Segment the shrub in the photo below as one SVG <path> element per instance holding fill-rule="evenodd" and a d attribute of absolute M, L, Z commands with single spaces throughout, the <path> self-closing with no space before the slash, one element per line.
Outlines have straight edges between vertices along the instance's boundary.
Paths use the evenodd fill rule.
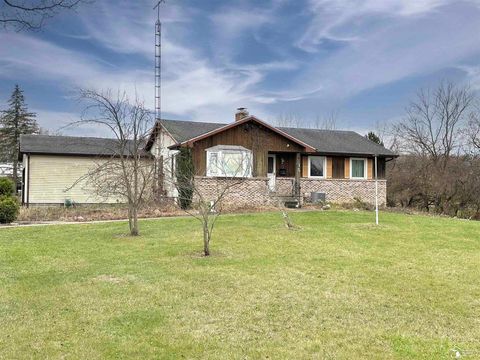
<path fill-rule="evenodd" d="M 180 206 L 183 210 L 190 208 L 192 202 L 193 194 L 194 169 L 192 155 L 190 149 L 186 148 L 181 148 L 180 152 L 177 156 L 177 167 L 176 169 L 177 187 L 179 195 Z"/>
<path fill-rule="evenodd" d="M 374 209 L 373 205 L 367 203 L 360 198 L 358 197 L 354 197 L 354 207 L 361 210 L 367 210 L 369 211 Z"/>
<path fill-rule="evenodd" d="M 0 178 L 0 196 L 13 196 L 15 192 L 15 185 L 13 181 L 11 179 L 7 178 Z"/>
<path fill-rule="evenodd" d="M 67 208 L 71 208 L 75 206 L 75 202 L 73 200 L 69 199 L 65 199 L 64 203 L 64 207 Z"/>
<path fill-rule="evenodd" d="M 13 222 L 17 217 L 19 212 L 19 205 L 17 201 L 12 197 L 4 197 L 4 198 L 0 200 L 0 223 L 4 224 Z"/>

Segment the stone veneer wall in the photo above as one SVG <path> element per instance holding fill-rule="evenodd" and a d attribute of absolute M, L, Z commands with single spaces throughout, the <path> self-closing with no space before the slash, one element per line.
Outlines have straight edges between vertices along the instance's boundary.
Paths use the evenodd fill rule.
<path fill-rule="evenodd" d="M 294 187 L 295 179 L 291 177 L 277 177 L 275 180 L 275 191 L 277 196 L 292 196 L 294 192 Z"/>
<path fill-rule="evenodd" d="M 375 180 L 360 180 L 338 179 L 311 179 L 301 178 L 301 192 L 305 199 L 310 199 L 311 192 L 321 192 L 326 193 L 326 202 L 343 203 L 352 202 L 354 198 L 358 198 L 367 203 L 374 204 L 375 202 Z M 386 180 L 378 180 L 378 185 L 379 205 L 382 206 L 386 205 Z"/>
<path fill-rule="evenodd" d="M 276 178 L 276 192 L 272 194 L 269 190 L 268 183 L 268 178 L 260 178 L 232 179 L 208 177 L 195 177 L 197 188 L 201 193 L 204 199 L 208 201 L 216 199 L 224 187 L 227 182 L 239 182 L 237 184 L 228 189 L 224 196 L 222 206 L 229 209 L 240 208 L 257 208 L 272 205 L 275 201 L 272 195 L 283 196 L 291 196 L 293 193 L 293 178 Z M 327 202 L 340 203 L 346 203 L 354 201 L 354 198 L 358 198 L 367 203 L 375 204 L 375 180 L 325 179 L 315 179 L 301 178 L 301 193 L 304 199 L 309 201 L 311 192 L 325 192 Z M 379 205 L 383 207 L 386 203 L 386 180 L 378 180 Z M 194 204 L 198 199 L 198 195 L 194 195 Z"/>
<path fill-rule="evenodd" d="M 238 182 L 227 190 L 223 198 L 222 205 L 225 208 L 256 208 L 268 206 L 271 200 L 268 187 L 268 178 L 246 178 L 242 179 L 203 177 L 195 177 L 196 188 L 201 192 L 203 198 L 207 201 L 215 200 L 225 187 L 228 182 L 233 183 Z M 193 202 L 198 201 L 198 195 L 194 195 Z"/>

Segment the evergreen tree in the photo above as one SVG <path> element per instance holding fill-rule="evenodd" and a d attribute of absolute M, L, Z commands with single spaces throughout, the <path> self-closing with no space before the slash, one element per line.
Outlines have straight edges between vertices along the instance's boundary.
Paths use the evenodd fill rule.
<path fill-rule="evenodd" d="M 17 185 L 18 182 L 17 173 L 19 161 L 20 134 L 31 134 L 38 133 L 39 129 L 34 113 L 29 112 L 24 98 L 23 92 L 18 85 L 16 85 L 8 103 L 8 109 L 2 112 L 0 119 L 0 151 L 4 154 L 5 160 L 13 164 L 13 179 Z"/>
<path fill-rule="evenodd" d="M 378 135 L 377 136 L 374 132 L 370 131 L 365 137 L 369 139 L 369 140 L 374 142 L 380 145 L 384 146 L 384 144 L 383 142 Z"/>

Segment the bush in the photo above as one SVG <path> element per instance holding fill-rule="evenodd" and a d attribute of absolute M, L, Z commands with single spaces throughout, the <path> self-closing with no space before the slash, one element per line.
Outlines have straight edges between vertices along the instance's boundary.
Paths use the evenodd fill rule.
<path fill-rule="evenodd" d="M 71 208 L 75 206 L 75 202 L 73 200 L 69 199 L 65 199 L 64 203 L 64 207 L 68 209 L 69 208 Z"/>
<path fill-rule="evenodd" d="M 187 148 L 181 148 L 179 153 L 177 156 L 177 163 L 176 172 L 177 184 L 177 188 L 179 195 L 180 207 L 185 210 L 190 208 L 192 202 L 193 194 L 194 168 L 191 150 Z"/>
<path fill-rule="evenodd" d="M 365 210 L 369 211 L 374 210 L 374 206 L 364 201 L 360 198 L 358 197 L 354 197 L 354 208 L 360 209 L 361 210 Z"/>
<path fill-rule="evenodd" d="M 15 193 L 15 185 L 14 183 L 11 179 L 7 178 L 0 178 L 0 196 L 13 196 Z"/>
<path fill-rule="evenodd" d="M 12 197 L 5 197 L 2 199 L 0 199 L 0 223 L 5 224 L 13 222 L 17 217 L 19 212 L 19 205 L 17 201 Z"/>

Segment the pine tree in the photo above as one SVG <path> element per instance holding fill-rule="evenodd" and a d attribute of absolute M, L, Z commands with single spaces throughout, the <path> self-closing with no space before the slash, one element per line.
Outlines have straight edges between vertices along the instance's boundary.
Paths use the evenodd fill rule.
<path fill-rule="evenodd" d="M 370 131 L 365 137 L 374 142 L 380 145 L 384 146 L 384 144 L 383 142 L 378 135 L 377 136 L 374 132 Z"/>
<path fill-rule="evenodd" d="M 6 160 L 13 164 L 13 179 L 17 185 L 18 179 L 17 174 L 19 159 L 20 135 L 25 134 L 31 134 L 38 133 L 39 129 L 38 125 L 35 119 L 36 114 L 29 112 L 24 97 L 23 92 L 18 85 L 16 85 L 8 103 L 8 109 L 2 112 L 0 119 L 0 150 L 4 155 Z"/>

